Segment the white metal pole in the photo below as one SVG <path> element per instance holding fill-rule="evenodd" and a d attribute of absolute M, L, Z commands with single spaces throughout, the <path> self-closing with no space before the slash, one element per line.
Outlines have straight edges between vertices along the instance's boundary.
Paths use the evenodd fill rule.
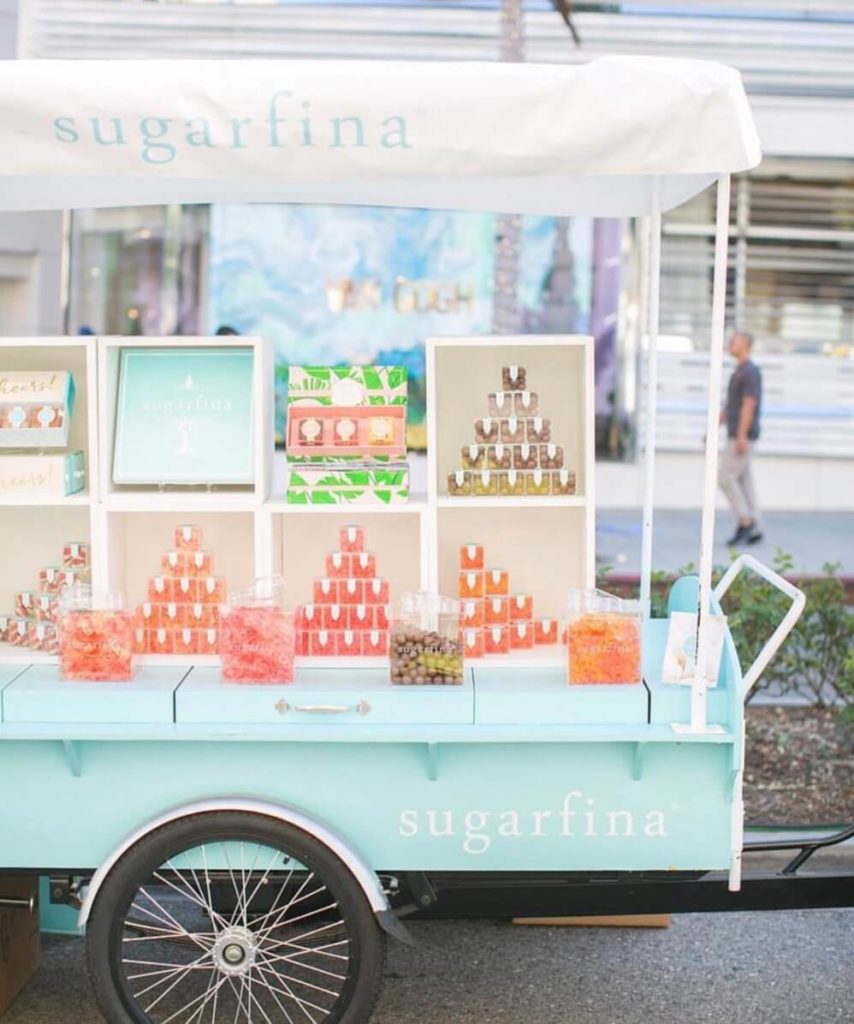
<path fill-rule="evenodd" d="M 642 529 L 640 595 L 642 612 L 646 618 L 650 616 L 655 465 L 655 456 L 657 425 L 658 336 L 659 332 L 661 243 L 661 203 L 660 178 L 654 180 L 648 242 L 647 341 L 648 346 L 646 384 L 644 466 L 643 522 Z"/>
<path fill-rule="evenodd" d="M 705 677 L 709 634 L 709 623 L 715 518 L 715 508 L 717 485 L 719 421 L 721 393 L 726 302 L 726 285 L 730 192 L 730 175 L 720 175 L 717 185 L 716 217 L 708 401 L 705 452 L 705 471 L 700 554 L 698 629 L 694 675 L 692 684 L 690 730 L 700 732 L 706 729 L 707 695 L 708 681 Z"/>

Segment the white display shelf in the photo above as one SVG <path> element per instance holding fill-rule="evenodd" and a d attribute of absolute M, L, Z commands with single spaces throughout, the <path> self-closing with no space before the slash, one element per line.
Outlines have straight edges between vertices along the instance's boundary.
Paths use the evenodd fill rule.
<path fill-rule="evenodd" d="M 595 578 L 594 429 L 593 341 L 587 336 L 430 338 L 427 343 L 427 374 L 429 547 L 432 554 L 430 588 L 452 596 L 457 595 L 460 544 L 483 543 L 487 568 L 500 567 L 510 571 L 510 591 L 534 596 L 534 616 L 562 619 L 569 587 L 592 588 Z M 539 396 L 539 415 L 551 421 L 551 442 L 564 448 L 565 468 L 576 474 L 577 494 L 564 496 L 451 496 L 447 494 L 447 475 L 458 468 L 462 448 L 474 442 L 474 421 L 488 415 L 488 394 L 502 390 L 502 367 L 515 364 L 527 369 L 526 387 Z M 488 663 L 537 664 L 555 660 L 555 655 L 534 650 L 484 658 Z"/>
<path fill-rule="evenodd" d="M 274 460 L 273 360 L 271 343 L 257 339 L 188 338 L 14 339 L 0 341 L 0 362 L 15 367 L 72 369 L 78 389 L 70 445 L 86 451 L 89 487 L 68 497 L 17 496 L 0 500 L 0 537 L 9 538 L 0 585 L 0 613 L 13 612 L 15 592 L 36 589 L 39 568 L 60 563 L 63 541 L 89 541 L 92 554 L 92 579 L 95 590 L 121 591 L 128 609 L 145 600 L 147 579 L 160 573 L 161 555 L 172 547 L 175 526 L 190 522 L 203 528 L 203 547 L 214 555 L 214 574 L 224 576 L 231 591 L 245 589 L 255 577 L 283 574 L 291 607 L 312 600 L 312 581 L 325 575 L 325 555 L 338 547 L 338 529 L 356 523 L 366 529 L 366 548 L 377 557 L 377 574 L 389 582 L 391 604 L 406 590 L 429 590 L 457 594 L 459 545 L 475 540 L 485 544 L 487 567 L 505 567 L 511 572 L 511 591 L 534 594 L 536 617 L 562 618 L 567 586 L 593 586 L 594 573 L 592 340 L 549 336 L 541 338 L 439 338 L 428 343 L 428 425 L 427 494 L 415 493 L 405 505 L 291 505 L 270 490 Z M 119 357 L 122 347 L 213 346 L 251 346 L 256 353 L 255 484 L 242 488 L 118 487 L 112 483 L 112 455 Z M 552 420 L 552 440 L 565 448 L 567 468 L 577 473 L 578 495 L 550 497 L 452 497 L 440 492 L 447 461 L 472 439 L 473 420 L 485 414 L 486 393 L 500 389 L 500 367 L 514 362 L 527 367 L 531 389 L 539 393 L 542 412 Z M 562 663 L 563 648 L 544 648 L 479 659 L 471 664 L 540 665 Z M 57 657 L 0 644 L 0 664 L 51 664 Z M 141 655 L 140 665 L 217 664 L 213 656 Z M 385 658 L 304 658 L 299 665 L 384 667 Z M 422 467 L 418 487 L 425 487 Z"/>
<path fill-rule="evenodd" d="M 381 504 L 359 505 L 304 505 L 288 504 L 284 498 L 271 498 L 263 503 L 263 508 L 276 514 L 293 515 L 314 515 L 338 517 L 342 516 L 357 519 L 365 515 L 382 515 L 387 516 L 421 514 L 427 510 L 428 504 L 426 496 L 413 496 L 408 502 L 388 505 Z"/>
<path fill-rule="evenodd" d="M 250 512 L 261 507 L 264 503 L 252 493 L 231 493 L 224 491 L 203 492 L 185 491 L 153 491 L 113 492 L 105 495 L 102 502 L 103 506 L 110 511 L 157 511 L 192 514 L 202 513 Z"/>
<path fill-rule="evenodd" d="M 0 507 L 64 507 L 68 506 L 72 507 L 87 506 L 93 504 L 93 499 L 88 489 L 71 495 L 60 496 L 29 494 L 0 495 Z"/>
<path fill-rule="evenodd" d="M 440 509 L 461 509 L 468 508 L 491 509 L 511 508 L 522 509 L 577 508 L 587 507 L 588 501 L 584 496 L 574 496 L 536 497 L 490 496 L 454 497 L 446 496 L 437 498 L 435 502 L 436 507 Z"/>

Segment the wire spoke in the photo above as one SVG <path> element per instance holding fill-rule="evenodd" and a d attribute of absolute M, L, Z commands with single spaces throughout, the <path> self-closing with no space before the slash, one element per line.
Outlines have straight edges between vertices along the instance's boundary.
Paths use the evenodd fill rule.
<path fill-rule="evenodd" d="M 265 951 L 261 950 L 265 963 L 272 964 L 279 962 L 287 963 L 304 970 L 309 970 L 333 979 L 342 981 L 346 980 L 346 975 L 337 974 L 295 959 L 300 953 L 283 955 L 277 954 L 268 955 Z"/>
<path fill-rule="evenodd" d="M 194 895 L 189 889 L 181 889 L 156 870 L 152 876 L 165 885 L 169 887 L 185 899 L 189 899 L 192 903 L 209 914 L 209 909 L 204 902 Z M 195 934 L 209 934 L 207 933 L 192 933 Z"/>
<path fill-rule="evenodd" d="M 346 946 L 350 944 L 350 939 L 340 939 L 336 942 L 329 942 L 321 946 L 303 946 L 291 939 L 280 939 L 272 942 L 268 939 L 263 946 L 265 955 L 268 949 L 280 948 L 284 946 L 293 946 L 297 951 L 289 955 L 293 956 L 300 956 L 304 953 L 316 953 L 322 956 L 328 956 L 334 959 L 342 959 L 347 962 L 350 957 L 341 953 L 332 953 L 327 951 L 338 946 Z"/>
<path fill-rule="evenodd" d="M 309 882 L 315 876 L 312 870 L 306 877 L 297 891 L 291 899 L 278 913 L 276 919 L 273 924 L 261 929 L 257 932 L 259 939 L 263 939 L 271 931 L 280 926 L 288 912 L 298 899 Z M 266 918 L 269 918 L 269 913 Z"/>
<path fill-rule="evenodd" d="M 269 981 L 262 981 L 271 991 L 275 991 L 288 998 L 292 999 L 313 1024 L 319 1024 L 306 1007 L 313 1009 L 326 1016 L 329 1012 L 326 1008 L 319 1006 L 297 996 L 290 988 L 287 982 L 274 972 L 261 967 L 259 971 L 265 971 L 272 974 L 284 985 L 284 989 L 275 988 Z"/>
<path fill-rule="evenodd" d="M 171 860 L 167 860 L 165 866 L 169 867 L 186 887 L 188 897 L 209 915 L 213 924 L 218 920 L 223 927 L 227 924 L 225 918 L 216 911 L 213 906 L 209 886 L 207 900 L 193 868 L 187 868 L 193 876 L 195 883 L 195 887 L 191 886 L 184 874 L 174 867 Z M 160 877 L 156 872 L 154 877 Z"/>
<path fill-rule="evenodd" d="M 161 905 L 158 901 L 154 899 L 142 885 L 139 890 L 144 896 L 156 906 L 168 921 L 184 935 L 190 938 L 194 943 L 202 948 L 206 948 L 204 944 L 191 933 L 166 910 Z M 137 908 L 144 911 L 144 907 Z M 156 917 L 152 913 L 151 917 Z"/>
<path fill-rule="evenodd" d="M 200 1000 L 206 998 L 208 994 L 207 991 L 196 996 L 183 1006 L 162 1021 L 161 1024 L 168 1024 L 181 1014 L 187 1011 L 196 1003 Z M 228 976 L 223 976 L 217 983 L 217 990 L 223 985 Z M 146 1012 L 151 1008 L 149 1007 Z"/>
<path fill-rule="evenodd" d="M 262 963 L 259 966 L 259 970 L 267 971 L 282 981 L 286 981 L 306 987 L 323 994 L 337 998 L 340 992 L 331 990 L 283 973 L 273 966 L 264 958 Z"/>
<path fill-rule="evenodd" d="M 186 978 L 186 976 L 196 969 L 206 969 L 199 966 L 208 954 L 204 954 L 203 956 L 187 965 L 177 965 L 172 973 L 176 974 L 176 976 L 168 988 L 163 991 L 146 1009 L 146 1013 Z M 148 992 L 169 980 L 168 975 L 151 984 L 139 992 L 134 993 L 135 998 L 139 999 Z M 213 969 L 212 963 L 208 969 Z"/>

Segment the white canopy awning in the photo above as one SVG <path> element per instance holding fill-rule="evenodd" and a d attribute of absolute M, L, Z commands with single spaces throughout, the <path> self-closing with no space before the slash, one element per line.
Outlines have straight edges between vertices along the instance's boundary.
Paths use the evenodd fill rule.
<path fill-rule="evenodd" d="M 278 202 L 359 204 L 535 213 L 623 216 L 649 213 L 656 181 L 660 183 L 662 209 L 674 207 L 706 187 L 717 175 L 747 170 L 761 160 L 758 138 L 738 71 L 712 62 L 614 57 L 579 66 L 483 63 L 224 61 L 0 61 L 0 209 L 76 208 L 186 202 Z"/>

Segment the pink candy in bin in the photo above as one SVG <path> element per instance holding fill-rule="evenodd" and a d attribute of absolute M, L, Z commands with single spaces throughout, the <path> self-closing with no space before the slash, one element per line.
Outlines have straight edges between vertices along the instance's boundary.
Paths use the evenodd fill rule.
<path fill-rule="evenodd" d="M 63 597 L 59 614 L 59 663 L 62 678 L 70 680 L 109 681 L 128 681 L 132 678 L 134 645 L 134 614 L 121 608 L 121 595 L 113 594 L 94 596 L 89 587 L 79 585 L 70 589 Z"/>
<path fill-rule="evenodd" d="M 256 581 L 248 591 L 232 595 L 228 605 L 222 608 L 219 640 L 222 676 L 227 682 L 250 683 L 285 683 L 293 681 L 296 638 L 294 616 L 284 609 L 284 581 L 278 576 Z"/>

